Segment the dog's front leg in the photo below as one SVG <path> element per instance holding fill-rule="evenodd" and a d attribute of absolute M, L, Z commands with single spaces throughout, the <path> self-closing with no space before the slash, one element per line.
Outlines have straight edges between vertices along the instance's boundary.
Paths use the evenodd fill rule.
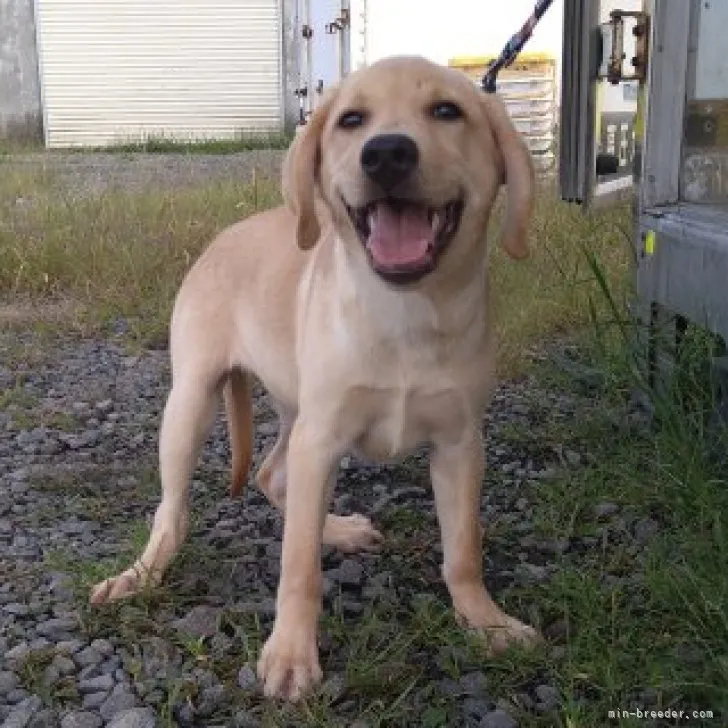
<path fill-rule="evenodd" d="M 291 433 L 287 458 L 288 486 L 286 495 L 280 581 L 278 590 L 276 618 L 273 630 L 263 649 L 258 666 L 258 674 L 263 683 L 266 696 L 296 701 L 320 681 L 322 675 L 318 660 L 317 631 L 322 599 L 321 550 L 322 535 L 329 497 L 329 482 L 342 451 L 333 447 L 324 430 L 299 417 Z"/>
<path fill-rule="evenodd" d="M 494 652 L 500 652 L 513 642 L 529 645 L 538 641 L 538 634 L 534 629 L 507 615 L 496 604 L 484 586 L 482 570 L 482 532 L 479 522 L 479 505 L 484 466 L 483 444 L 478 426 L 474 423 L 458 442 L 436 440 L 431 461 L 431 475 L 443 545 L 443 575 L 457 615 L 468 626 L 476 630 L 485 640 L 488 648 Z"/>

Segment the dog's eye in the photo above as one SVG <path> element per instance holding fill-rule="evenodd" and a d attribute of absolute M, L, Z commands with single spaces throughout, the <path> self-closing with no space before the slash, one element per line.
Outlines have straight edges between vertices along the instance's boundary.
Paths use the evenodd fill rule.
<path fill-rule="evenodd" d="M 433 117 L 440 120 L 455 120 L 463 117 L 463 113 L 460 107 L 456 104 L 452 102 L 438 102 L 432 106 L 431 111 Z"/>
<path fill-rule="evenodd" d="M 363 113 L 358 111 L 347 111 L 340 116 L 338 122 L 338 127 L 345 129 L 352 129 L 360 126 L 364 123 L 365 117 Z"/>

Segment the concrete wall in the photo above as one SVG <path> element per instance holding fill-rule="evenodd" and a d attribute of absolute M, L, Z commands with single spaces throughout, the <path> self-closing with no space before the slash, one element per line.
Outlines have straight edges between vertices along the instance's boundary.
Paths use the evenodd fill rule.
<path fill-rule="evenodd" d="M 34 0 L 0 0 L 0 138 L 42 140 L 42 113 L 34 15 Z"/>

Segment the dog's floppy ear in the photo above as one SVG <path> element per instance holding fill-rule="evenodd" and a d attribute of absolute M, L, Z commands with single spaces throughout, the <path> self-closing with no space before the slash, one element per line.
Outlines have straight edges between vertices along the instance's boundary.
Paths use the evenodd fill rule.
<path fill-rule="evenodd" d="M 516 259 L 528 257 L 527 234 L 533 211 L 535 196 L 535 172 L 529 149 L 514 126 L 503 103 L 494 94 L 484 94 L 483 101 L 488 119 L 504 162 L 504 178 L 501 182 L 507 184 L 507 208 L 506 217 L 501 229 L 501 244 L 509 256 Z"/>
<path fill-rule="evenodd" d="M 320 147 L 321 137 L 333 100 L 332 92 L 313 112 L 307 124 L 300 129 L 288 150 L 283 164 L 282 183 L 282 191 L 285 204 L 296 215 L 296 237 L 298 246 L 304 250 L 311 249 L 316 243 L 322 231 L 315 210 L 315 198 L 319 185 Z"/>

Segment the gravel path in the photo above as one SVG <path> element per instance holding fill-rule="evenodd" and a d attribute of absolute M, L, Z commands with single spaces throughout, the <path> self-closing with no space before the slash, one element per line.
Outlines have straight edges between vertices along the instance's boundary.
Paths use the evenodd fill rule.
<path fill-rule="evenodd" d="M 97 194 L 116 189 L 127 191 L 144 190 L 152 185 L 166 189 L 204 184 L 211 181 L 251 180 L 254 168 L 260 175 L 274 179 L 278 178 L 284 152 L 278 150 L 262 149 L 230 154 L 178 154 L 55 152 L 16 154 L 0 161 L 0 169 L 5 168 L 7 174 L 43 170 L 51 175 L 60 189 L 81 196 Z"/>
<path fill-rule="evenodd" d="M 175 562 L 160 596 L 134 626 L 120 614 L 127 606 L 92 612 L 85 604 L 87 584 L 114 571 L 116 555 L 135 553 L 140 542 L 134 535 L 148 521 L 158 500 L 155 452 L 159 418 L 168 387 L 169 373 L 166 351 L 127 352 L 119 341 L 64 339 L 43 343 L 26 334 L 0 334 L 0 349 L 40 351 L 40 361 L 29 365 L 19 356 L 0 366 L 0 391 L 6 391 L 0 413 L 0 727 L 5 728 L 91 728 L 104 725 L 120 728 L 150 727 L 172 715 L 179 726 L 206 725 L 257 726 L 261 700 L 252 670 L 258 645 L 251 645 L 249 662 L 240 653 L 246 625 L 257 619 L 265 635 L 271 627 L 280 548 L 281 519 L 254 487 L 237 501 L 226 496 L 229 450 L 221 418 L 207 444 L 192 487 L 193 524 L 189 548 Z M 369 514 L 391 540 L 383 555 L 325 555 L 326 610 L 341 609 L 346 630 L 357 630 L 357 620 L 370 602 L 389 598 L 407 608 L 418 599 L 443 598 L 434 512 L 424 459 L 416 457 L 399 466 L 375 467 L 344 461 L 334 507 L 340 513 L 358 511 Z M 493 589 L 550 578 L 549 556 L 562 545 L 536 542 L 531 533 L 531 505 L 523 494 L 525 485 L 550 477 L 550 467 L 513 450 L 498 434 L 514 423 L 528 423 L 532 399 L 570 414 L 568 397 L 534 389 L 534 381 L 503 383 L 488 414 L 487 443 L 490 469 L 482 503 L 483 518 L 510 529 L 512 541 L 497 540 L 488 548 L 488 578 Z M 462 697 L 462 725 L 507 728 L 515 721 L 488 696 L 483 673 L 474 671 L 457 682 L 448 679 L 435 657 L 430 673 L 435 690 Z M 256 464 L 275 438 L 276 422 L 264 395 L 256 394 Z M 219 666 L 229 657 L 232 687 L 174 637 L 207 640 Z M 336 644 L 326 645 L 325 629 L 322 659 L 329 690 L 344 690 Z M 524 698 L 545 709 L 555 701 L 555 689 L 544 683 Z M 414 544 L 402 519 L 408 516 L 422 523 L 427 542 Z M 345 700 L 331 710 L 348 726 Z"/>

